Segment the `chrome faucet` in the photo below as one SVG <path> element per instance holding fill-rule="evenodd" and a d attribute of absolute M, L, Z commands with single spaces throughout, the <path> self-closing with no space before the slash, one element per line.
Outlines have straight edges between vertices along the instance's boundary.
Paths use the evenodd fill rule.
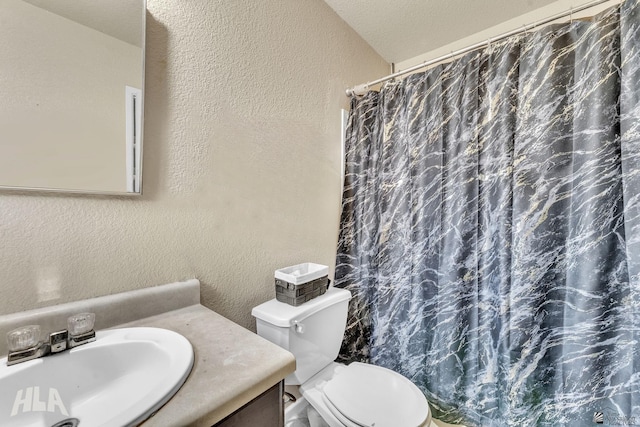
<path fill-rule="evenodd" d="M 12 331 L 7 334 L 7 339 L 9 350 L 7 361 L 8 366 L 53 354 L 59 353 L 65 350 L 84 344 L 95 341 L 95 333 L 94 329 L 95 315 L 92 313 L 82 313 L 69 317 L 67 320 L 68 329 L 50 333 L 47 342 L 40 342 L 41 330 L 39 325 L 31 325 L 18 328 Z"/>

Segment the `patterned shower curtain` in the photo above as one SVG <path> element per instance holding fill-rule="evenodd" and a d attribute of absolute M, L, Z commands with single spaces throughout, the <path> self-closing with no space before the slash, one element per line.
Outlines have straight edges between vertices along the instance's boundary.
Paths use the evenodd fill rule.
<path fill-rule="evenodd" d="M 591 19 L 550 26 L 517 36 L 382 88 L 352 101 L 347 133 L 345 188 L 336 269 L 336 286 L 348 288 L 353 295 L 341 359 L 366 361 L 401 372 L 424 391 L 437 419 L 474 426 L 565 426 L 640 425 L 640 4 L 640 0 L 628 1 Z"/>

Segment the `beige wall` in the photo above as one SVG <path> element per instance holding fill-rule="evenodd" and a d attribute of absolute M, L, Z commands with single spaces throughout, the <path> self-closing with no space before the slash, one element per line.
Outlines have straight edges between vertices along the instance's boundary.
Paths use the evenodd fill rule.
<path fill-rule="evenodd" d="M 273 270 L 307 260 L 330 265 L 333 272 L 340 207 L 340 109 L 349 106 L 343 89 L 388 73 L 388 65 L 320 0 L 194 0 L 186 1 L 148 0 L 143 196 L 139 198 L 118 198 L 0 193 L 0 314 L 171 282 L 195 276 L 202 281 L 202 300 L 208 307 L 252 329 L 251 307 L 274 296 Z"/>
<path fill-rule="evenodd" d="M 19 0 L 3 0 L 0 9 L 0 57 L 2 61 L 0 79 L 0 185 L 6 186 L 39 187 L 126 192 L 125 86 L 142 87 L 142 49 Z"/>

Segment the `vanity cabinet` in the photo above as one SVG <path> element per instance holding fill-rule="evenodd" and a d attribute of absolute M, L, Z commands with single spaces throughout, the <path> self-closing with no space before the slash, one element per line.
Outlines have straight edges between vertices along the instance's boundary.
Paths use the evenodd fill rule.
<path fill-rule="evenodd" d="M 282 381 L 274 386 L 221 421 L 214 425 L 214 427 L 253 427 L 257 426 L 268 427 L 284 427 L 284 416 L 283 395 L 284 385 Z"/>

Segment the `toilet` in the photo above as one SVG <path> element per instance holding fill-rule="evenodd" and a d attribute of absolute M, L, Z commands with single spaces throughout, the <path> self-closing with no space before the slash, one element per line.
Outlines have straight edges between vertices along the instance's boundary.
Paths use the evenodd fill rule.
<path fill-rule="evenodd" d="M 387 368 L 356 362 L 346 365 L 334 362 L 339 352 L 346 326 L 348 306 L 351 295 L 348 290 L 330 287 L 325 293 L 299 306 L 293 306 L 273 299 L 253 308 L 252 315 L 256 318 L 257 334 L 289 351 L 296 357 L 296 371 L 285 378 L 285 385 L 298 385 L 302 395 L 329 427 L 426 427 L 430 425 L 431 415 L 427 401 L 420 389 L 405 377 Z"/>

